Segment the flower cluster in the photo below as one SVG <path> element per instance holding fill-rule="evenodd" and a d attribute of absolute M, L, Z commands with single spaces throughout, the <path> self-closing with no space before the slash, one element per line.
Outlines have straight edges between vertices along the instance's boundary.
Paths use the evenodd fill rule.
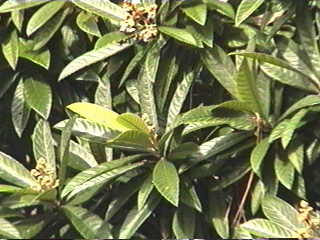
<path fill-rule="evenodd" d="M 134 38 L 140 41 L 146 42 L 150 41 L 158 36 L 158 30 L 156 26 L 156 15 L 157 5 L 153 5 L 145 7 L 141 6 L 130 1 L 127 0 L 123 2 L 123 7 L 127 14 L 124 19 L 120 21 L 120 31 L 131 34 L 135 34 Z"/>
<path fill-rule="evenodd" d="M 58 185 L 59 187 L 59 180 L 56 179 L 54 175 L 55 171 L 55 170 L 48 167 L 45 159 L 44 158 L 40 158 L 37 163 L 36 168 L 31 170 L 30 172 L 32 176 L 36 178 L 36 180 L 39 185 L 37 186 L 35 186 L 35 190 L 39 192 L 46 190 L 49 190 L 57 187 Z"/>
<path fill-rule="evenodd" d="M 306 222 L 308 225 L 308 227 L 307 228 L 299 229 L 298 232 L 299 235 L 304 238 L 309 238 L 314 236 L 312 229 L 316 229 L 320 227 L 320 220 L 316 215 L 312 207 L 310 207 L 308 203 L 306 201 L 302 200 L 299 204 L 298 209 L 299 214 L 298 216 L 298 220 L 302 222 Z"/>

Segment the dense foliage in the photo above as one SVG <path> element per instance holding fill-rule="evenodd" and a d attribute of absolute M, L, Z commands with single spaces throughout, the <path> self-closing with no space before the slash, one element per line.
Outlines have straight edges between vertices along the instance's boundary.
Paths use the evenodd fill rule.
<path fill-rule="evenodd" d="M 6 238 L 85 238 L 89 239 L 124 238 L 298 238 L 319 237 L 320 175 L 319 155 L 320 149 L 320 126 L 318 118 L 320 110 L 320 56 L 319 45 L 320 23 L 320 1 L 280 0 L 192 0 L 157 1 L 153 0 L 111 1 L 107 0 L 35 1 L 2 0 L 0 7 L 1 52 L 0 57 L 0 119 L 0 236 Z"/>

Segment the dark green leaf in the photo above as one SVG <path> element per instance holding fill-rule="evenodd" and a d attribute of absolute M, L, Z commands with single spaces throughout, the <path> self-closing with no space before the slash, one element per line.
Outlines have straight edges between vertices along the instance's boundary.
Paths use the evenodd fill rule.
<path fill-rule="evenodd" d="M 194 46 L 199 47 L 197 41 L 194 36 L 185 29 L 171 27 L 163 26 L 158 27 L 158 28 L 160 32 L 176 39 L 180 41 Z"/>
<path fill-rule="evenodd" d="M 196 22 L 201 25 L 205 25 L 207 17 L 207 5 L 203 3 L 201 3 L 199 4 L 186 7 L 182 7 L 182 11 L 189 17 Z"/>
<path fill-rule="evenodd" d="M 79 13 L 76 20 L 77 22 L 77 24 L 81 30 L 89 34 L 99 37 L 101 37 L 100 31 L 96 21 L 93 15 L 90 13 L 82 11 L 82 12 Z"/>
<path fill-rule="evenodd" d="M 238 7 L 235 18 L 235 25 L 238 26 L 250 16 L 255 10 L 259 8 L 259 6 L 265 1 L 261 0 L 254 0 L 256 1 L 248 0 L 245 0 L 241 1 L 239 6 Z"/>
<path fill-rule="evenodd" d="M 173 231 L 177 239 L 192 239 L 194 238 L 195 228 L 195 220 L 196 222 L 195 214 L 195 210 L 187 205 L 181 204 L 174 214 L 172 226 Z"/>
<path fill-rule="evenodd" d="M 262 163 L 262 162 L 266 155 L 269 149 L 270 145 L 269 139 L 270 138 L 266 137 L 256 145 L 251 154 L 250 160 L 251 162 L 251 166 L 254 172 L 258 174 L 258 176 L 261 176 L 261 171 L 260 167 Z"/>
<path fill-rule="evenodd" d="M 139 211 L 144 207 L 151 193 L 154 188 L 154 185 L 152 181 L 152 175 L 150 174 L 144 181 L 142 185 L 139 190 L 138 195 L 137 203 L 137 207 Z"/>

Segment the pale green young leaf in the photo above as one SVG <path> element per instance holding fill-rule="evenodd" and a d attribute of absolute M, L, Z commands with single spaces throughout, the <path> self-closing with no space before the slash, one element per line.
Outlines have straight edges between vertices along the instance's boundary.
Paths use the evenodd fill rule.
<path fill-rule="evenodd" d="M 251 239 L 253 238 L 251 234 L 246 230 L 238 226 L 237 225 L 234 229 L 233 236 L 232 234 L 232 239 Z"/>
<path fill-rule="evenodd" d="M 85 239 L 92 239 L 96 238 L 101 239 L 112 239 L 112 236 L 108 223 L 102 220 L 99 216 L 88 210 L 84 208 L 76 206 L 69 206 L 67 205 L 62 207 L 62 209 L 65 214 L 76 229 Z"/>
<path fill-rule="evenodd" d="M 244 21 L 256 10 L 257 10 L 264 1 L 262 0 L 254 0 L 256 1 L 248 0 L 243 0 L 238 7 L 235 18 L 235 25 L 238 26 Z"/>
<path fill-rule="evenodd" d="M 26 32 L 29 37 L 32 34 L 40 28 L 48 21 L 58 12 L 63 6 L 66 3 L 63 1 L 53 1 L 46 4 L 40 8 L 33 14 L 28 22 L 26 29 Z"/>
<path fill-rule="evenodd" d="M 308 227 L 306 223 L 298 220 L 299 213 L 296 209 L 281 199 L 277 197 L 272 196 L 268 196 L 263 198 L 262 203 L 262 208 L 264 213 L 268 219 L 272 221 L 287 227 L 288 228 L 294 231 L 296 231 L 299 229 Z"/>
<path fill-rule="evenodd" d="M 110 19 L 116 23 L 125 18 L 126 14 L 125 10 L 119 6 L 112 2 L 108 0 L 97 0 L 93 1 L 79 0 L 73 0 L 72 2 L 79 7 L 85 10 L 90 13 L 93 13 L 104 18 Z"/>
<path fill-rule="evenodd" d="M 8 1 L 5 1 L 0 7 L 0 13 L 10 12 L 11 11 L 24 9 L 29 8 L 46 3 L 49 0 L 44 0 L 40 1 L 36 0 L 27 0 L 23 1 L 17 0 L 12 0 Z"/>
<path fill-rule="evenodd" d="M 15 10 L 11 12 L 11 17 L 14 24 L 20 33 L 22 30 L 24 19 L 24 10 Z"/>
<path fill-rule="evenodd" d="M 160 202 L 161 198 L 157 192 L 153 191 L 147 201 L 142 208 L 142 209 L 138 210 L 137 206 L 134 206 L 133 208 L 128 214 L 119 231 L 119 235 L 118 238 L 121 239 L 130 239 L 132 236 L 150 215 L 154 210 Z"/>
<path fill-rule="evenodd" d="M 251 166 L 254 172 L 260 176 L 261 176 L 261 169 L 260 169 L 262 162 L 266 155 L 270 147 L 270 145 L 269 138 L 267 137 L 265 138 L 257 144 L 251 153 L 250 159 L 251 163 Z"/>
<path fill-rule="evenodd" d="M 30 114 L 31 109 L 27 106 L 26 101 L 24 94 L 24 86 L 23 81 L 24 80 L 20 79 L 16 88 L 15 93 L 13 97 L 11 108 L 12 120 L 15 130 L 20 138 L 28 122 Z"/>
<path fill-rule="evenodd" d="M 1 217 L 0 219 L 0 223 L 1 227 L 0 230 L 0 234 L 3 238 L 4 237 L 12 239 L 22 239 L 20 232 L 17 229 L 13 224 L 4 218 Z"/>
<path fill-rule="evenodd" d="M 130 113 L 124 113 L 120 115 L 115 119 L 122 125 L 125 126 L 131 130 L 138 130 L 148 134 L 150 133 L 148 126 L 144 120 L 143 120 L 138 116 L 134 114 Z"/>
<path fill-rule="evenodd" d="M 22 191 L 23 191 L 23 189 L 19 187 L 11 185 L 0 184 L 0 193 L 7 193 L 11 194 L 14 193 L 18 193 Z"/>
<path fill-rule="evenodd" d="M 78 174 L 70 180 L 64 188 L 61 194 L 62 197 L 66 196 L 69 192 L 70 192 L 77 186 L 83 184 L 93 178 L 113 170 L 131 163 L 143 157 L 145 155 L 140 154 L 138 155 L 134 155 L 108 162 L 103 163 L 97 166 L 83 171 Z"/>
<path fill-rule="evenodd" d="M 50 52 L 48 48 L 44 46 L 44 47 L 38 50 L 34 50 L 32 49 L 32 45 L 31 43 L 24 40 L 25 39 L 20 38 L 19 51 L 19 57 L 21 57 L 29 60 L 45 68 L 46 69 L 48 69 L 50 65 L 50 60 L 51 56 Z"/>
<path fill-rule="evenodd" d="M 19 42 L 18 37 L 17 30 L 13 30 L 8 34 L 6 34 L 6 36 L 2 42 L 1 47 L 2 47 L 2 51 L 6 59 L 13 70 L 15 70 L 18 62 L 19 52 Z"/>
<path fill-rule="evenodd" d="M 150 174 L 144 181 L 142 185 L 139 190 L 138 195 L 137 203 L 137 207 L 139 211 L 144 207 L 151 193 L 154 188 L 154 185 L 152 181 L 152 175 Z"/>
<path fill-rule="evenodd" d="M 177 208 L 173 217 L 172 226 L 173 231 L 175 235 L 176 239 L 192 239 L 194 238 L 195 228 L 195 224 L 196 220 L 195 215 L 195 210 L 187 205 L 183 204 Z"/>
<path fill-rule="evenodd" d="M 51 132 L 49 123 L 46 120 L 40 119 L 37 123 L 33 133 L 32 136 L 33 151 L 36 161 L 40 161 L 38 160 L 42 158 L 44 159 L 46 163 L 48 168 L 51 169 L 54 174 L 53 176 L 55 179 L 56 175 L 56 160 L 54 146 L 53 140 Z"/>
<path fill-rule="evenodd" d="M 100 61 L 109 57 L 128 48 L 134 44 L 132 43 L 125 43 L 121 44 L 117 43 L 112 43 L 98 49 L 87 52 L 84 54 L 71 61 L 62 71 L 59 77 L 59 81 L 78 71 L 79 70 L 84 68 L 90 65 Z"/>
<path fill-rule="evenodd" d="M 156 165 L 153 171 L 153 183 L 164 198 L 168 200 L 171 203 L 176 206 L 178 206 L 179 200 L 179 176 L 176 168 L 174 164 L 164 159 L 161 159 Z"/>
<path fill-rule="evenodd" d="M 76 20 L 78 27 L 83 31 L 89 34 L 99 37 L 101 37 L 101 34 L 98 26 L 96 21 L 94 17 L 91 13 L 83 11 L 79 13 Z"/>
<path fill-rule="evenodd" d="M 207 17 L 207 5 L 203 3 L 200 3 L 200 4 L 184 7 L 182 7 L 182 10 L 186 15 L 199 24 L 203 26 L 204 25 L 205 25 Z"/>
<path fill-rule="evenodd" d="M 33 75 L 32 77 L 28 78 L 24 81 L 24 85 L 25 97 L 27 104 L 41 116 L 46 120 L 49 116 L 51 110 L 52 102 L 52 93 L 50 85 L 47 82 L 41 75 Z"/>
<path fill-rule="evenodd" d="M 180 41 L 194 46 L 199 47 L 197 41 L 194 36 L 185 29 L 171 27 L 163 26 L 158 27 L 158 28 L 160 32 L 176 39 Z"/>
<path fill-rule="evenodd" d="M 296 232 L 289 228 L 280 224 L 265 219 L 255 218 L 257 219 L 250 220 L 240 225 L 241 227 L 242 228 L 259 237 L 274 238 L 296 238 L 300 236 L 296 233 Z"/>
<path fill-rule="evenodd" d="M 26 187 L 37 186 L 37 184 L 35 178 L 31 176 L 30 172 L 20 163 L 16 160 L 14 159 L 10 156 L 2 152 L 0 152 L 0 178 L 1 178 L 16 185 L 23 187 Z"/>

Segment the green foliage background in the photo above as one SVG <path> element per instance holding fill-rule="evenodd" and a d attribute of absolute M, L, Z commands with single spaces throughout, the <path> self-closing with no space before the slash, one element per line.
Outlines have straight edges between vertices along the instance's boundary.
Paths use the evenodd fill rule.
<path fill-rule="evenodd" d="M 127 14 L 120 1 L 99 0 L 49 1 L 0 1 L 0 99 L 0 236 L 6 238 L 86 238 L 90 239 L 119 238 L 199 238 L 297 238 L 320 237 L 319 229 L 320 169 L 319 161 L 320 139 L 319 109 L 320 103 L 320 53 L 319 49 L 320 1 L 278 0 L 217 0 L 169 1 L 141 0 L 136 9 L 148 9 L 156 3 L 156 35 L 144 41 L 134 38 L 149 26 L 142 25 L 129 34 L 119 30 Z M 307 201 L 314 210 L 302 204 L 298 206 L 301 200 Z M 152 18 L 146 13 L 142 13 L 144 18 Z"/>

